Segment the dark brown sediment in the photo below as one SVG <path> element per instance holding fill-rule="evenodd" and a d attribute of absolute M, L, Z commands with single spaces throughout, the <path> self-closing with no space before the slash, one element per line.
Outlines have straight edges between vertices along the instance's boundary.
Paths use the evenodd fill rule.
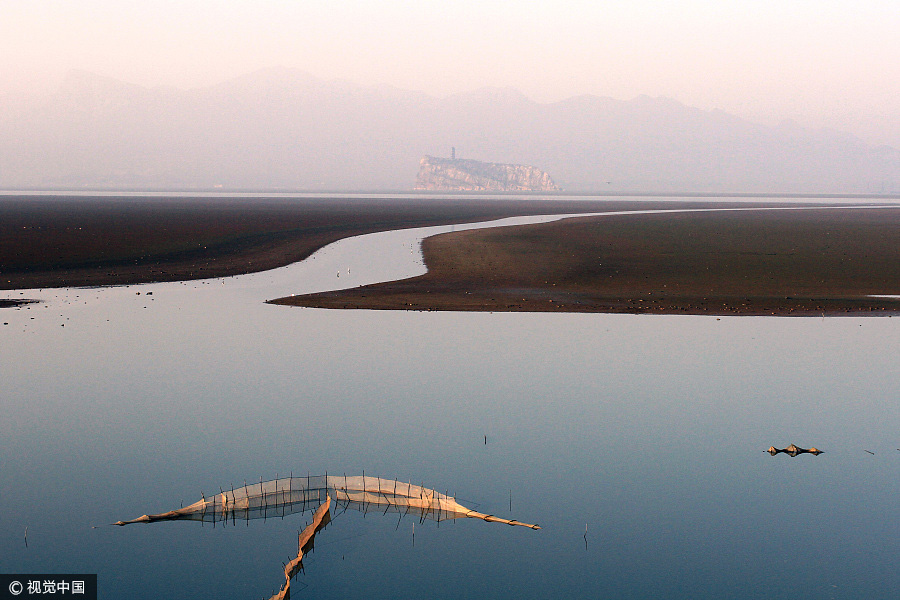
<path fill-rule="evenodd" d="M 593 312 L 783 315 L 892 314 L 899 302 L 870 296 L 900 294 L 900 208 L 829 208 L 822 210 L 703 212 L 581 218 L 546 224 L 461 232 L 430 238 L 424 244 L 428 274 L 410 280 L 282 299 L 276 303 L 335 308 L 490 311 Z M 0 289 L 128 284 L 218 277 L 271 269 L 304 259 L 320 247 L 344 237 L 399 228 L 488 220 L 507 216 L 652 209 L 748 207 L 747 203 L 642 200 L 490 199 L 403 196 L 394 198 L 95 198 L 7 196 L 0 199 Z M 786 206 L 769 200 L 756 206 Z"/>
<path fill-rule="evenodd" d="M 345 290 L 282 298 L 275 303 L 314 307 L 343 308 L 472 311 L 591 312 L 728 315 L 883 315 L 897 313 L 900 302 L 872 295 L 900 295 L 900 208 L 829 208 L 822 210 L 724 211 L 584 217 L 534 225 L 455 232 L 426 239 L 423 247 L 428 273 L 415 278 Z"/>
<path fill-rule="evenodd" d="M 38 300 L 30 299 L 20 299 L 0 298 L 0 309 L 5 308 L 13 308 L 25 305 L 39 302 Z"/>
<path fill-rule="evenodd" d="M 319 248 L 344 237 L 394 229 L 488 220 L 509 216 L 657 207 L 667 205 L 659 201 L 495 200 L 417 196 L 389 198 L 272 198 L 38 197 L 0 196 L 0 289 L 115 285 L 210 278 L 267 270 L 302 260 Z"/>

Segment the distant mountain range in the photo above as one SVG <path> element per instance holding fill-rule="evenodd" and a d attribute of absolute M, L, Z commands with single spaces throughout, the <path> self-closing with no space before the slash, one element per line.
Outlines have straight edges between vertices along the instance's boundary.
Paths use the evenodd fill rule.
<path fill-rule="evenodd" d="M 787 123 L 773 129 L 722 112 L 701 110 L 664 98 L 640 97 L 627 101 L 585 95 L 550 104 L 537 103 L 512 89 L 487 89 L 440 98 L 389 87 L 366 87 L 342 81 L 325 81 L 295 70 L 279 68 L 256 72 L 215 86 L 197 89 L 146 88 L 83 72 L 72 72 L 56 93 L 40 97 L 0 96 L 0 188 L 186 188 L 326 190 L 412 190 L 422 155 L 446 156 L 453 145 L 461 158 L 535 166 L 547 172 L 565 191 L 643 191 L 871 193 L 900 191 L 900 151 L 890 147 L 874 147 L 839 131 L 806 129 Z"/>

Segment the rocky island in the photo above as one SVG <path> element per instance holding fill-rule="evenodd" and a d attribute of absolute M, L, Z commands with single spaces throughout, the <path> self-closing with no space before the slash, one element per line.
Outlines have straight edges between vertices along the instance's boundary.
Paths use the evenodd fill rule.
<path fill-rule="evenodd" d="M 433 191 L 457 191 L 544 192 L 561 191 L 546 172 L 532 166 L 485 162 L 469 159 L 443 158 L 426 156 L 421 159 L 415 189 Z"/>

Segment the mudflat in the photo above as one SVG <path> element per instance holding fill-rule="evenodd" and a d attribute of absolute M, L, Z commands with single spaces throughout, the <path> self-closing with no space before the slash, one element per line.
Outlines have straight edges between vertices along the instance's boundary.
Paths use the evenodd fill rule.
<path fill-rule="evenodd" d="M 14 308 L 33 303 L 35 303 L 38 301 L 31 299 L 14 299 L 0 298 L 0 309 L 5 308 Z"/>
<path fill-rule="evenodd" d="M 873 296 L 900 295 L 900 207 L 854 209 L 833 207 L 823 209 L 720 211 L 622 215 L 575 218 L 544 224 L 454 232 L 426 239 L 422 245 L 428 273 L 412 279 L 332 292 L 296 296 L 272 301 L 279 304 L 327 308 L 488 311 L 592 312 L 732 315 L 784 315 L 895 314 L 900 308 L 900 300 Z"/>
<path fill-rule="evenodd" d="M 0 289 L 115 285 L 210 278 L 267 270 L 302 260 L 321 247 L 344 237 L 394 229 L 487 220 L 518 215 L 573 213 L 620 209 L 624 206 L 650 208 L 666 205 L 657 201 L 633 202 L 561 200 L 518 200 L 433 197 L 359 198 L 303 198 L 89 197 L 83 196 L 0 196 Z"/>

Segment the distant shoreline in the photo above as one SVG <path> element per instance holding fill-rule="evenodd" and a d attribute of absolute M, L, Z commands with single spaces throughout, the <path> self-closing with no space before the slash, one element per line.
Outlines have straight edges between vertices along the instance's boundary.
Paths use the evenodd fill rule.
<path fill-rule="evenodd" d="M 306 200 L 322 198 L 355 199 L 394 198 L 447 198 L 472 199 L 487 198 L 501 200 L 523 196 L 531 196 L 537 199 L 547 197 L 582 200 L 616 198 L 673 198 L 686 199 L 693 198 L 716 199 L 740 198 L 755 199 L 804 199 L 893 201 L 900 200 L 900 193 L 856 193 L 758 192 L 660 191 L 609 190 L 564 190 L 549 192 L 514 191 L 509 192 L 461 191 L 434 191 L 409 189 L 381 190 L 296 190 L 275 188 L 262 190 L 256 189 L 252 190 L 219 188 L 174 189 L 162 188 L 133 189 L 115 188 L 101 188 L 86 190 L 73 190 L 69 188 L 10 188 L 0 190 L 0 200 L 4 197 L 113 198 L 261 198 Z"/>

